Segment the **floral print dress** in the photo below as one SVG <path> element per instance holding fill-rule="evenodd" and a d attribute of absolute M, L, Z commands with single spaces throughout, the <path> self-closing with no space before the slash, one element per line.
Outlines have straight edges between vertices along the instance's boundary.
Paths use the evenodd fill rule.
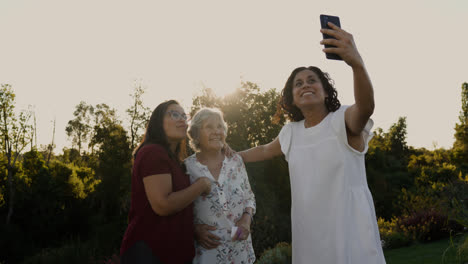
<path fill-rule="evenodd" d="M 250 207 L 255 211 L 255 198 L 250 186 L 244 163 L 241 157 L 237 154 L 230 158 L 226 157 L 223 162 L 218 181 L 216 181 L 209 171 L 208 167 L 200 163 L 197 159 L 195 153 L 184 161 L 192 184 L 200 177 L 208 177 L 212 182 L 211 192 L 207 195 L 198 197 L 194 202 L 194 224 L 205 224 L 214 226 L 218 229 L 210 232 L 221 238 L 219 247 L 212 249 L 206 249 L 195 242 L 196 255 L 193 261 L 194 264 L 203 263 L 230 263 L 241 264 L 254 263 L 255 257 L 250 234 L 246 240 L 237 241 L 232 241 L 231 236 L 231 229 L 242 216 L 245 208 Z"/>

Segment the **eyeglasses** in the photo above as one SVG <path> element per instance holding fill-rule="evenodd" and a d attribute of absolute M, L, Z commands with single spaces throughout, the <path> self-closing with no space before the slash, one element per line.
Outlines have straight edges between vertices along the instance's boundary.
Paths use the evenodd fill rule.
<path fill-rule="evenodd" d="M 177 121 L 182 120 L 187 121 L 188 117 L 185 113 L 182 113 L 182 114 L 177 111 L 171 110 L 170 110 L 165 113 L 169 114 L 172 120 Z"/>

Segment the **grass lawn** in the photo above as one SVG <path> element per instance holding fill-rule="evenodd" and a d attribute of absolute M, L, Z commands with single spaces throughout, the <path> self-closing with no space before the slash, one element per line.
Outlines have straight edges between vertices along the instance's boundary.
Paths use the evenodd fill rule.
<path fill-rule="evenodd" d="M 452 246 L 449 238 L 429 243 L 421 243 L 402 248 L 386 250 L 384 252 L 387 264 L 439 264 L 441 263 L 446 264 L 451 264 L 468 263 L 467 259 L 465 263 L 457 259 L 457 250 Z M 466 233 L 465 235 L 454 240 L 455 243 L 459 242 L 467 237 Z M 443 260 L 444 251 L 445 253 L 445 257 Z"/>

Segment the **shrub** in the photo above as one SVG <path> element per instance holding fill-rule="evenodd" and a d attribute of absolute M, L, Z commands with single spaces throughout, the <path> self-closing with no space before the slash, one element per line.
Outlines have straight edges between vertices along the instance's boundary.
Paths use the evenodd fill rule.
<path fill-rule="evenodd" d="M 465 263 L 468 262 L 468 236 L 467 236 L 462 244 L 459 245 L 457 254 L 461 262 L 462 260 L 464 264 Z"/>
<path fill-rule="evenodd" d="M 459 180 L 455 181 L 447 186 L 444 194 L 448 197 L 447 202 L 445 205 L 449 210 L 449 217 L 464 227 L 468 227 L 468 176 L 467 174 L 466 179 L 462 177 L 462 175 L 460 172 Z"/>
<path fill-rule="evenodd" d="M 247 170 L 249 174 L 250 183 L 255 194 L 256 198 L 257 208 L 251 228 L 252 232 L 252 239 L 253 245 L 257 259 L 259 258 L 261 253 L 267 249 L 273 247 L 278 243 L 282 241 L 291 241 L 291 222 L 290 211 L 291 197 L 289 179 L 287 176 L 287 165 L 284 160 L 277 158 L 271 161 L 262 162 L 247 164 Z"/>
<path fill-rule="evenodd" d="M 30 234 L 24 232 L 19 225 L 13 224 L 6 225 L 2 223 L 0 226 L 0 263 L 17 263 L 21 261 L 24 254 L 29 254 L 34 251 L 34 243 L 31 238 Z"/>
<path fill-rule="evenodd" d="M 277 244 L 274 248 L 265 250 L 262 254 L 261 256 L 256 263 L 257 264 L 287 264 L 292 263 L 292 250 L 291 245 L 285 242 L 281 242 Z"/>
<path fill-rule="evenodd" d="M 399 227 L 399 219 L 395 217 L 390 221 L 386 221 L 382 218 L 378 218 L 378 223 L 380 235 L 382 242 L 382 247 L 386 249 L 390 249 L 402 247 L 409 245 L 412 241 L 410 237 L 405 234 Z"/>
<path fill-rule="evenodd" d="M 413 240 L 417 240 L 422 242 L 440 239 L 449 236 L 451 231 L 447 215 L 433 209 L 423 210 L 407 215 L 403 216 L 400 221 L 400 227 L 406 235 L 410 236 Z"/>
<path fill-rule="evenodd" d="M 442 256 L 442 262 L 443 264 L 448 263 L 459 263 L 461 264 L 468 263 L 468 234 L 467 236 L 460 233 L 450 238 L 450 245 L 444 252 Z"/>
<path fill-rule="evenodd" d="M 43 249 L 36 255 L 26 258 L 21 264 L 60 264 L 64 263 L 71 264 L 80 264 L 84 263 L 97 264 L 120 264 L 120 257 L 116 254 L 114 254 L 109 257 L 108 249 L 102 249 L 110 246 L 102 246 L 107 243 L 100 239 L 94 238 L 83 243 L 79 238 L 77 239 L 72 239 L 68 241 L 60 247 L 56 248 L 47 248 Z M 115 248 L 111 250 L 115 252 Z"/>
<path fill-rule="evenodd" d="M 44 249 L 39 253 L 34 256 L 30 257 L 26 259 L 21 263 L 26 264 L 57 264 L 64 263 L 71 264 L 88 263 L 92 262 L 92 256 L 96 255 L 96 250 L 97 246 L 90 242 L 84 243 L 79 240 L 75 240 L 69 242 L 61 247 L 57 248 L 48 248 Z"/>
<path fill-rule="evenodd" d="M 386 238 L 382 239 L 383 243 L 383 248 L 387 249 L 391 249 L 408 246 L 412 241 L 407 235 L 401 232 L 394 232 L 384 237 Z"/>

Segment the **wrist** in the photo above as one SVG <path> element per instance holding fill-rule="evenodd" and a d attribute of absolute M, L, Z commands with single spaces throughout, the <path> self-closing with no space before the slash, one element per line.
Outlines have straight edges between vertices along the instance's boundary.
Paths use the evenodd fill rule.
<path fill-rule="evenodd" d="M 365 66 L 363 61 L 362 58 L 358 58 L 360 59 L 356 61 L 352 64 L 351 65 L 351 69 L 352 67 L 353 71 L 363 71 L 365 70 Z"/>
<path fill-rule="evenodd" d="M 204 193 L 211 188 L 211 183 L 208 179 L 202 178 L 198 178 L 196 182 L 199 186 L 199 191 L 202 193 Z"/>
<path fill-rule="evenodd" d="M 253 215 L 252 213 L 248 211 L 244 211 L 242 215 L 242 218 L 248 219 L 248 222 L 249 224 L 253 222 Z"/>

